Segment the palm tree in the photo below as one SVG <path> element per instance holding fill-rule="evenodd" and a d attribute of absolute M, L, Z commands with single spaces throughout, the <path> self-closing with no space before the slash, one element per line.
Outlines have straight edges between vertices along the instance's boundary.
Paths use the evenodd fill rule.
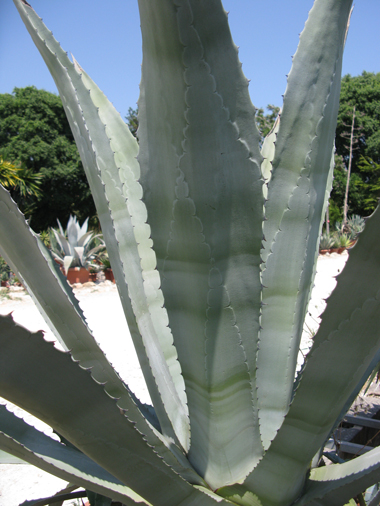
<path fill-rule="evenodd" d="M 0 151 L 0 184 L 10 190 L 17 190 L 20 195 L 25 198 L 27 196 L 39 196 L 40 192 L 40 186 L 43 175 L 40 173 L 34 173 L 32 169 L 28 168 L 21 162 L 12 160 L 7 151 L 4 149 Z"/>
<path fill-rule="evenodd" d="M 19 172 L 20 169 L 15 165 L 8 161 L 4 159 L 3 153 L 0 153 L 0 184 L 6 188 L 9 189 L 16 187 L 20 181 Z"/>

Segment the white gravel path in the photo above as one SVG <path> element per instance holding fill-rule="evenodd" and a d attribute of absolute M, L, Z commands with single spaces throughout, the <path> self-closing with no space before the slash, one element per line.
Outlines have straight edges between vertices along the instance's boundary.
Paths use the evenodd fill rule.
<path fill-rule="evenodd" d="M 109 282 L 105 282 L 98 285 L 87 284 L 80 288 L 75 289 L 76 295 L 87 318 L 89 326 L 93 331 L 96 338 L 110 361 L 121 376 L 143 402 L 150 402 L 149 397 L 131 340 L 122 310 L 116 287 Z M 0 506 L 17 506 L 24 501 L 49 496 L 64 488 L 67 483 L 27 464 L 1 464 L 0 469 Z M 347 253 L 341 255 L 335 254 L 322 256 L 318 258 L 317 274 L 309 308 L 311 314 L 307 318 L 307 324 L 311 331 L 306 330 L 302 342 L 301 349 L 305 354 L 311 345 L 310 333 L 318 328 L 318 317 L 324 307 L 324 300 L 336 285 L 335 277 L 342 270 L 348 257 Z M 47 339 L 54 339 L 31 299 L 22 289 L 12 293 L 9 299 L 0 295 L 0 314 L 8 314 L 13 311 L 14 320 L 32 331 L 45 330 Z M 15 407 L 15 412 L 21 416 L 21 410 Z M 32 418 L 28 415 L 26 419 L 31 423 Z M 38 427 L 44 430 L 43 424 Z M 65 505 L 72 504 L 66 501 Z"/>

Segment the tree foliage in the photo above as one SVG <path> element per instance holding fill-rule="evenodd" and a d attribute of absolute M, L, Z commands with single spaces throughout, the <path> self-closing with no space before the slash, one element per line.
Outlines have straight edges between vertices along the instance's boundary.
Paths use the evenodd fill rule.
<path fill-rule="evenodd" d="M 351 129 L 352 111 L 354 105 L 357 112 L 355 121 L 360 130 L 358 132 L 358 149 L 354 151 L 353 160 L 353 171 L 358 173 L 358 164 L 361 156 L 369 157 L 376 163 L 380 163 L 380 73 L 375 74 L 363 71 L 362 75 L 354 77 L 347 75 L 343 77 L 342 82 L 338 120 L 336 134 L 336 145 L 337 153 L 342 156 L 346 163 L 349 152 L 349 147 L 347 141 L 347 135 Z"/>
<path fill-rule="evenodd" d="M 11 192 L 13 198 L 26 215 L 31 215 L 34 208 L 33 200 L 41 196 L 41 191 L 40 187 L 42 180 L 42 174 L 38 172 L 34 172 L 32 168 L 27 168 L 24 164 L 18 161 L 14 161 L 6 149 L 0 150 L 0 183 Z"/>
<path fill-rule="evenodd" d="M 358 165 L 363 180 L 360 181 L 360 185 L 363 190 L 365 194 L 364 203 L 364 208 L 368 213 L 372 213 L 375 209 L 378 203 L 380 195 L 380 163 L 376 163 L 370 158 L 361 157 Z"/>
<path fill-rule="evenodd" d="M 366 216 L 372 213 L 376 206 L 380 195 L 380 178 L 378 170 L 380 159 L 380 73 L 363 72 L 362 75 L 356 76 L 347 75 L 343 77 L 340 98 L 340 102 L 336 135 L 336 153 L 333 188 L 330 200 L 330 221 L 333 222 L 342 220 L 342 212 L 347 176 L 347 170 L 349 158 L 349 139 L 352 120 L 353 107 L 356 106 L 353 159 L 348 200 L 349 215 L 355 214 Z M 266 115 L 263 107 L 256 110 L 256 122 L 263 139 L 269 133 L 280 111 L 279 107 L 272 105 L 268 105 Z"/>
<path fill-rule="evenodd" d="M 131 107 L 129 107 L 127 115 L 125 117 L 126 121 L 131 132 L 134 136 L 135 137 L 137 137 L 138 121 L 138 108 L 134 109 Z"/>
<path fill-rule="evenodd" d="M 349 215 L 356 214 L 367 216 L 373 212 L 380 196 L 380 177 L 379 173 L 380 153 L 380 73 L 363 72 L 360 76 L 353 77 L 349 75 L 343 76 L 342 83 L 338 120 L 336 135 L 336 153 L 333 188 L 330 200 L 330 219 L 332 223 L 342 220 L 342 212 L 347 176 L 347 170 L 349 158 L 349 138 L 352 121 L 352 115 L 353 107 L 356 106 L 353 159 L 348 200 L 349 210 Z M 263 139 L 269 133 L 280 110 L 278 106 L 268 105 L 266 115 L 263 107 L 256 110 L 256 122 Z"/>
<path fill-rule="evenodd" d="M 17 191 L 12 193 L 23 211 L 31 221 L 31 225 L 36 232 L 55 225 L 57 217 L 65 223 L 70 214 L 74 214 L 82 221 L 88 216 L 92 217 L 94 225 L 95 208 L 82 165 L 60 98 L 54 94 L 31 86 L 24 88 L 15 88 L 12 94 L 0 94 L 0 147 L 5 149 L 9 160 L 19 162 L 29 177 L 41 173 L 41 193 L 24 195 L 23 199 L 17 199 Z"/>
<path fill-rule="evenodd" d="M 13 93 L 0 95 L 0 147 L 6 149 L 7 157 L 3 159 L 23 168 L 24 193 L 20 185 L 13 187 L 12 195 L 28 218 L 32 218 L 32 225 L 35 230 L 40 231 L 56 224 L 56 217 L 65 222 L 70 214 L 75 214 L 81 221 L 90 215 L 93 226 L 96 222 L 95 210 L 79 156 L 59 97 L 51 93 L 31 87 L 15 89 Z M 354 151 L 353 155 L 349 197 L 349 214 L 367 215 L 372 212 L 378 199 L 377 172 L 371 173 L 380 164 L 380 73 L 363 72 L 360 76 L 353 77 L 349 75 L 343 76 L 336 139 L 337 159 L 330 205 L 330 210 L 335 210 L 330 218 L 334 222 L 334 216 L 341 220 L 341 209 L 343 204 L 349 148 L 347 137 L 349 133 L 354 105 L 357 111 L 357 147 Z M 279 107 L 269 104 L 266 109 L 266 115 L 264 108 L 257 109 L 256 120 L 262 139 L 269 133 L 280 110 Z M 125 118 L 132 133 L 136 136 L 138 125 L 138 109 L 130 107 Z M 41 174 L 41 193 L 24 191 L 37 174 Z"/>
<path fill-rule="evenodd" d="M 375 209 L 379 193 L 377 185 L 378 175 L 375 169 L 380 162 L 380 73 L 363 72 L 362 75 L 354 77 L 347 75 L 343 77 L 342 82 L 336 137 L 336 151 L 338 156 L 334 173 L 334 180 L 330 203 L 330 209 L 343 209 L 344 189 L 349 158 L 349 137 L 352 121 L 353 106 L 356 107 L 354 150 L 352 160 L 352 170 L 348 200 L 349 214 L 368 215 Z"/>
<path fill-rule="evenodd" d="M 338 155 L 335 156 L 334 179 L 333 187 L 330 198 L 330 222 L 334 223 L 337 221 L 341 221 L 343 216 L 343 204 L 347 179 L 347 170 L 342 157 Z M 349 215 L 356 214 L 355 210 L 365 208 L 362 183 L 362 179 L 358 173 L 353 173 L 350 178 L 349 205 Z"/>
<path fill-rule="evenodd" d="M 0 156 L 0 184 L 6 188 L 9 189 L 17 185 L 19 180 L 17 167 L 6 159 L 1 153 Z"/>
<path fill-rule="evenodd" d="M 269 104 L 266 108 L 270 113 L 264 114 L 264 108 L 258 108 L 256 112 L 256 123 L 258 127 L 260 133 L 263 138 L 268 135 L 273 126 L 276 119 L 280 111 L 280 107 Z"/>

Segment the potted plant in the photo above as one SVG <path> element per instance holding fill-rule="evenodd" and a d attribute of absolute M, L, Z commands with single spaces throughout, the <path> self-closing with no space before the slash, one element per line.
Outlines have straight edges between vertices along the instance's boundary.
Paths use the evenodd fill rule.
<path fill-rule="evenodd" d="M 8 274 L 4 272 L 3 271 L 0 275 L 1 285 L 1 287 L 5 287 L 9 286 L 8 278 Z"/>
<path fill-rule="evenodd" d="M 364 229 L 365 223 L 365 219 L 358 215 L 352 215 L 347 221 L 348 237 L 350 238 L 351 242 L 349 248 L 353 247 L 356 243 L 359 235 Z"/>
<path fill-rule="evenodd" d="M 336 231 L 331 234 L 332 242 L 330 249 L 330 253 L 338 253 L 338 250 L 340 246 L 340 234 L 338 231 Z"/>
<path fill-rule="evenodd" d="M 353 241 L 349 236 L 349 235 L 344 233 L 340 235 L 339 239 L 339 243 L 338 252 L 339 254 L 343 252 L 346 249 L 352 247 L 353 243 Z"/>
<path fill-rule="evenodd" d="M 88 281 L 92 282 L 96 282 L 98 271 L 98 269 L 94 269 L 92 266 L 89 271 L 89 279 Z"/>
<path fill-rule="evenodd" d="M 11 272 L 10 268 L 3 258 L 1 256 L 0 259 L 0 277 L 1 287 L 5 287 L 9 286 L 9 280 L 10 272 Z"/>
<path fill-rule="evenodd" d="M 99 260 L 101 264 L 105 277 L 105 279 L 115 283 L 115 280 L 111 266 L 111 265 L 107 251 L 105 251 L 99 256 Z"/>
<path fill-rule="evenodd" d="M 329 234 L 325 233 L 321 236 L 319 247 L 319 253 L 323 255 L 329 252 L 330 248 L 332 247 L 334 243 L 334 239 Z"/>
<path fill-rule="evenodd" d="M 88 231 L 88 217 L 81 227 L 76 218 L 70 215 L 65 231 L 57 218 L 59 230 L 52 228 L 49 230 L 50 236 L 51 250 L 53 257 L 62 267 L 69 283 L 83 283 L 89 281 L 90 277 L 90 269 L 95 273 L 101 268 L 95 261 L 99 253 L 105 249 L 105 244 L 100 234 L 95 235 L 93 231 Z"/>

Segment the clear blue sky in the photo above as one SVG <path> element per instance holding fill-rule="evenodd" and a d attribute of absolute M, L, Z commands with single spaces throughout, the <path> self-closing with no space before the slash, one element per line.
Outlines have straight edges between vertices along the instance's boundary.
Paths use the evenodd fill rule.
<path fill-rule="evenodd" d="M 124 118 L 129 107 L 135 107 L 139 92 L 141 53 L 141 44 L 137 0 L 28 0 L 41 17 L 65 50 L 72 53 L 81 65 L 114 104 Z M 223 0 L 224 8 L 230 12 L 229 19 L 234 41 L 240 48 L 240 56 L 245 74 L 251 81 L 250 88 L 252 102 L 258 107 L 264 107 L 268 104 L 281 105 L 286 83 L 286 76 L 291 66 L 291 57 L 297 48 L 299 34 L 302 30 L 314 0 Z M 11 93 L 14 87 L 24 87 L 30 84 L 56 93 L 56 87 L 43 61 L 30 38 L 11 0 L 0 0 L 0 93 Z M 343 74 L 359 75 L 364 70 L 371 72 L 380 72 L 380 0 L 358 0 L 355 6 L 345 53 Z"/>

